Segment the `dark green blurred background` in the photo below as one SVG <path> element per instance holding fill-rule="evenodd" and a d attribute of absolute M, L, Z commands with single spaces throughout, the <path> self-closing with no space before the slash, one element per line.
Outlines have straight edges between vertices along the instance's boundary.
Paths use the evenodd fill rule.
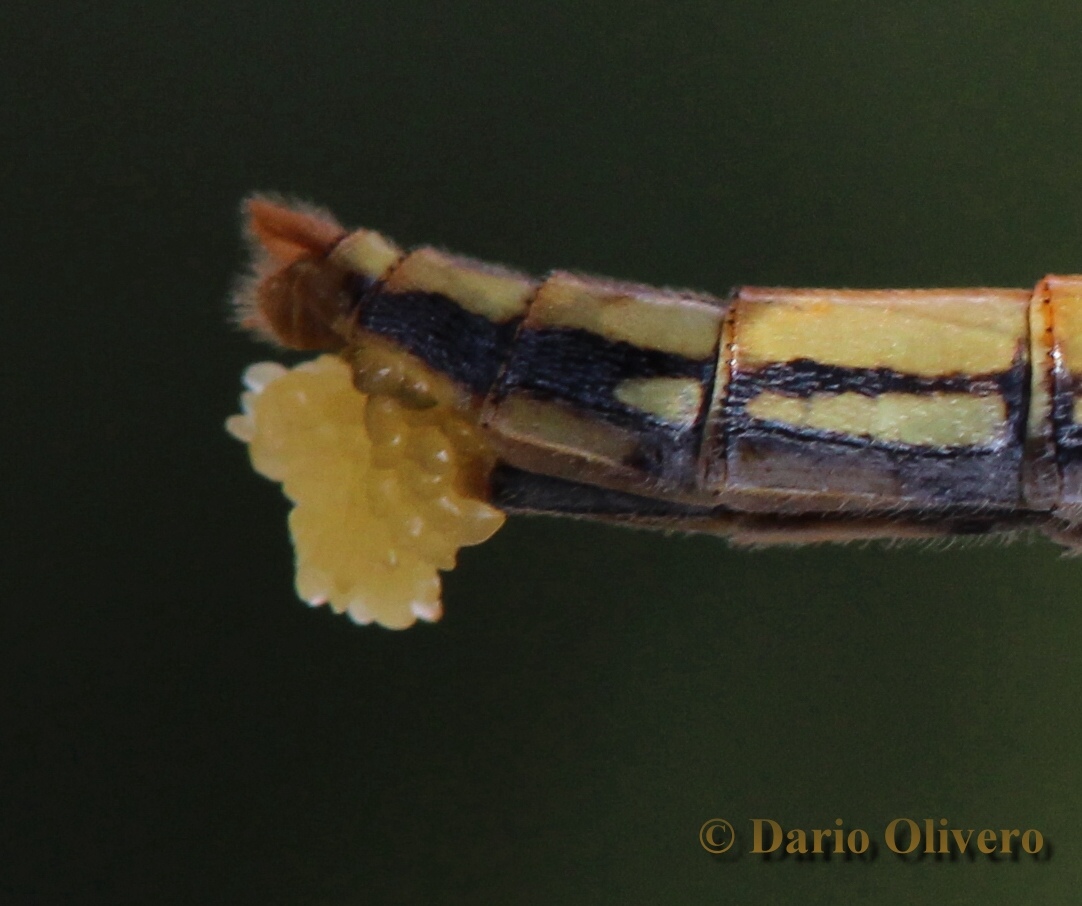
<path fill-rule="evenodd" d="M 54 903 L 1068 903 L 1082 882 L 1081 566 L 1045 544 L 936 550 L 857 547 L 743 553 L 713 539 L 654 536 L 574 523 L 515 520 L 445 579 L 445 620 L 400 634 L 355 626 L 294 600 L 284 500 L 223 431 L 245 364 L 272 354 L 227 327 L 225 299 L 240 261 L 237 201 L 254 188 L 298 193 L 409 244 L 427 241 L 542 273 L 552 265 L 721 292 L 735 282 L 843 285 L 1030 285 L 1047 271 L 1082 271 L 1082 6 L 1067 2 L 509 2 L 189 3 L 7 3 L 0 6 L 4 531 L 0 628 L 0 903 Z M 698 846 L 705 819 L 771 817 L 790 827 L 864 826 L 877 840 L 892 817 L 948 817 L 953 827 L 1037 827 L 1052 841 L 1051 860 L 904 862 L 882 849 L 874 862 L 714 859 Z"/>

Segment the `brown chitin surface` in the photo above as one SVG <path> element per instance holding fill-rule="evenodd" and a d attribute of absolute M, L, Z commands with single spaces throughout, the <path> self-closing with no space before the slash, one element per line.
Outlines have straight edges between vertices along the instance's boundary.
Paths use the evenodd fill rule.
<path fill-rule="evenodd" d="M 1056 375 L 1058 370 L 1053 315 L 1051 282 L 1061 278 L 1050 277 L 1040 281 L 1034 289 L 1029 303 L 1028 316 L 1030 336 L 1030 365 L 1029 402 L 1023 462 L 1023 495 L 1027 506 L 1037 510 L 1051 512 L 1059 502 L 1061 486 L 1060 470 L 1056 454 L 1055 428 L 1052 403 L 1055 392 Z"/>
<path fill-rule="evenodd" d="M 262 196 L 246 200 L 247 234 L 253 257 L 252 272 L 241 284 L 236 295 L 237 318 L 242 326 L 288 348 L 304 350 L 324 350 L 341 348 L 343 342 L 331 326 L 342 307 L 342 272 L 328 264 L 327 256 L 347 233 L 330 214 L 313 207 L 283 205 Z"/>
<path fill-rule="evenodd" d="M 724 408 L 724 470 L 719 449 L 711 452 L 717 467 L 713 484 L 722 503 L 738 509 L 773 513 L 949 511 L 1014 510 L 1022 504 L 1021 467 L 1028 394 L 1028 292 L 1012 290 L 843 291 L 746 288 L 737 293 L 734 306 L 728 391 Z"/>
<path fill-rule="evenodd" d="M 1050 276 L 1043 281 L 1047 300 L 1047 319 L 1051 324 L 1051 419 L 1060 484 L 1055 512 L 1062 521 L 1076 525 L 1082 521 L 1082 276 Z"/>

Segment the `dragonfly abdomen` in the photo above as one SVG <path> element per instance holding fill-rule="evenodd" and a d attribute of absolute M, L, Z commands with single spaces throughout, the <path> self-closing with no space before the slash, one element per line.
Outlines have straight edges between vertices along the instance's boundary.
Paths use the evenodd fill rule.
<path fill-rule="evenodd" d="M 425 247 L 405 253 L 376 233 L 361 230 L 327 244 L 317 258 L 338 276 L 342 296 L 332 326 L 363 390 L 386 377 L 390 366 L 374 367 L 366 350 L 374 346 L 417 365 L 415 404 L 439 391 L 480 427 L 500 464 L 491 485 L 492 501 L 505 509 L 564 513 L 742 534 L 752 539 L 814 540 L 870 533 L 908 535 L 997 531 L 1046 523 L 1052 533 L 1082 517 L 1082 430 L 1074 420 L 1082 368 L 1082 278 L 1049 277 L 1033 292 L 1012 289 L 818 290 L 743 287 L 723 298 L 558 272 L 541 279 Z"/>

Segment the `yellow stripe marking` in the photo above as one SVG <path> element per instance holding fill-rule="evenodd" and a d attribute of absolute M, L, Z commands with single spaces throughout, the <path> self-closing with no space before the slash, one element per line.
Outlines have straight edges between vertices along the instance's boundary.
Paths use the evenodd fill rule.
<path fill-rule="evenodd" d="M 928 376 L 993 373 L 1009 369 L 1027 333 L 1027 292 L 1012 290 L 908 290 L 886 291 L 779 290 L 751 287 L 740 292 L 736 317 L 736 352 L 739 366 L 806 359 L 824 364 L 855 368 L 885 367 L 909 374 Z"/>
<path fill-rule="evenodd" d="M 716 351 L 724 310 L 721 304 L 701 297 L 648 287 L 556 272 L 545 282 L 531 307 L 529 325 L 534 328 L 557 327 L 582 329 L 616 342 L 626 342 L 637 347 L 677 354 L 693 360 L 710 359 Z"/>
<path fill-rule="evenodd" d="M 614 395 L 618 401 L 672 423 L 689 426 L 694 424 L 702 406 L 704 391 L 700 382 L 694 378 L 655 377 L 651 378 L 633 378 L 623 381 L 615 388 Z"/>
<path fill-rule="evenodd" d="M 437 293 L 450 298 L 464 309 L 496 323 L 504 322 L 525 313 L 528 301 L 537 285 L 537 280 L 513 271 L 470 259 L 449 255 L 430 248 L 413 251 L 392 273 L 387 284 L 388 290 L 395 292 L 415 291 Z"/>
<path fill-rule="evenodd" d="M 746 413 L 752 417 L 794 426 L 906 444 L 951 447 L 981 446 L 993 447 L 1007 439 L 1006 403 L 1000 396 L 979 396 L 961 393 L 934 393 L 923 395 L 890 392 L 871 397 L 853 392 L 837 394 L 814 394 L 807 398 L 796 398 L 765 391 L 755 397 L 746 406 Z"/>
<path fill-rule="evenodd" d="M 381 234 L 373 230 L 360 229 L 346 236 L 331 252 L 330 259 L 350 270 L 376 278 L 382 277 L 403 255 L 402 250 Z"/>
<path fill-rule="evenodd" d="M 1048 282 L 1051 293 L 1055 338 L 1064 368 L 1070 372 L 1082 372 L 1082 277 L 1049 276 Z"/>
<path fill-rule="evenodd" d="M 1053 344 L 1051 292 L 1048 281 L 1042 281 L 1034 290 L 1029 308 L 1030 350 L 1031 373 L 1029 407 L 1024 445 L 1023 478 L 1025 500 L 1034 507 L 1053 508 L 1059 493 L 1060 477 L 1055 457 L 1053 433 L 1051 390 L 1053 381 Z"/>
<path fill-rule="evenodd" d="M 636 439 L 625 431 L 603 422 L 576 414 L 566 407 L 556 403 L 538 401 L 521 394 L 512 393 L 499 403 L 489 425 L 505 436 L 567 454 L 575 458 L 598 458 L 611 463 L 621 463 L 635 451 Z"/>

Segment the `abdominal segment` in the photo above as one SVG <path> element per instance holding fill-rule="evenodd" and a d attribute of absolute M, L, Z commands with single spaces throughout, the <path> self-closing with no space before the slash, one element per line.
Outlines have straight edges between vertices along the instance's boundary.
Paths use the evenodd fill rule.
<path fill-rule="evenodd" d="M 556 271 L 541 279 L 427 247 L 405 252 L 372 230 L 345 235 L 325 254 L 328 265 L 342 274 L 342 311 L 334 326 L 362 390 L 409 382 L 401 397 L 418 406 L 450 401 L 482 434 L 496 464 L 483 494 L 508 512 L 540 512 L 723 534 L 754 543 L 982 534 L 1037 527 L 1073 546 L 1082 504 L 1082 277 L 1047 277 L 1034 289 L 826 290 L 744 287 L 719 297 Z M 412 365 L 379 367 L 388 354 Z"/>
<path fill-rule="evenodd" d="M 557 272 L 542 280 L 426 249 L 411 253 L 353 298 L 358 332 L 390 340 L 454 383 L 475 413 L 502 465 L 492 480 L 492 502 L 510 511 L 543 512 L 723 533 L 755 541 L 987 533 L 1054 522 L 1072 512 L 1063 491 L 1082 484 L 1072 456 L 1082 447 L 1074 421 L 1074 379 L 1059 361 L 1074 352 L 1070 317 L 1034 339 L 1035 305 L 1053 317 L 1082 297 L 1073 280 L 1057 277 L 1032 292 L 1008 289 L 859 291 L 742 288 L 723 298 Z"/>
<path fill-rule="evenodd" d="M 747 289 L 734 300 L 729 384 L 724 405 L 725 440 L 724 465 L 714 482 L 723 497 L 742 508 L 769 512 L 974 512 L 1024 508 L 1021 468 L 1028 397 L 1028 293 L 1010 290 L 906 291 L 879 293 Z"/>

